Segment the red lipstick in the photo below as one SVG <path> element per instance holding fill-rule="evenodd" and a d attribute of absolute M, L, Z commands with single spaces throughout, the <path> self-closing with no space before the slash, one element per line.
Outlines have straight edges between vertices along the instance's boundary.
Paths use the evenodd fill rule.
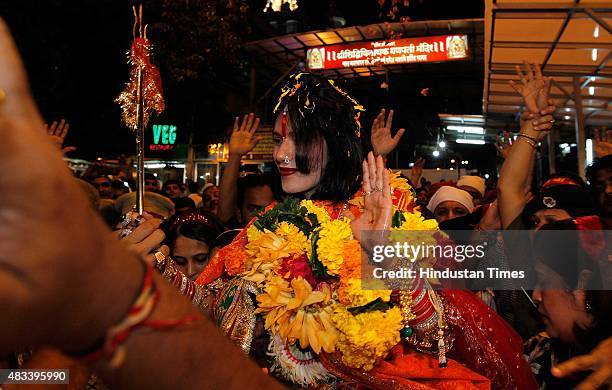
<path fill-rule="evenodd" d="M 283 176 L 289 176 L 297 172 L 298 170 L 294 168 L 287 168 L 279 167 L 280 175 Z"/>

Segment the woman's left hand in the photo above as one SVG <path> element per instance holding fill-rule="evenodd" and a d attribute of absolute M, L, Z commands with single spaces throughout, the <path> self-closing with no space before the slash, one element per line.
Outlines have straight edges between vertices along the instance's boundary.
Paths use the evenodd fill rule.
<path fill-rule="evenodd" d="M 383 158 L 379 156 L 375 158 L 371 151 L 363 163 L 363 181 L 364 203 L 364 210 L 360 217 L 354 220 L 351 224 L 353 234 L 357 240 L 360 240 L 364 248 L 370 248 L 374 241 L 384 236 L 384 232 L 390 229 L 392 214 L 392 203 L 390 181 L 388 172 L 384 165 Z M 381 233 L 381 237 L 377 234 L 374 238 L 370 233 L 367 237 L 363 234 L 369 231 L 376 231 Z"/>

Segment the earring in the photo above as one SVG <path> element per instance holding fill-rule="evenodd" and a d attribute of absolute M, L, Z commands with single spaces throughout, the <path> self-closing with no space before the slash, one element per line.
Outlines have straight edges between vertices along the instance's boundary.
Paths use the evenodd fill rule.
<path fill-rule="evenodd" d="M 287 155 L 284 157 L 284 161 L 283 161 L 285 165 L 288 165 L 290 161 L 289 157 Z"/>

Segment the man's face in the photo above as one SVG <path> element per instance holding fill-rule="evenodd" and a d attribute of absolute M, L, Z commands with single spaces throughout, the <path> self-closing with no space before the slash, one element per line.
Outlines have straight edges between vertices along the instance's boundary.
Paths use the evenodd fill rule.
<path fill-rule="evenodd" d="M 603 216 L 608 217 L 612 217 L 612 168 L 605 168 L 597 171 L 594 182 L 592 185 L 594 189 L 595 197 L 599 208 Z"/>
<path fill-rule="evenodd" d="M 154 179 L 146 179 L 145 182 L 145 191 L 154 192 L 158 192 L 159 190 L 159 184 L 158 180 Z"/>
<path fill-rule="evenodd" d="M 206 189 L 203 193 L 203 204 L 206 209 L 210 210 L 214 210 L 218 207 L 219 199 L 219 188 L 216 186 L 211 186 Z"/>
<path fill-rule="evenodd" d="M 478 190 L 470 186 L 460 186 L 459 188 L 467 192 L 472 196 L 473 200 L 473 202 L 475 206 L 480 204 L 483 196 L 481 194 Z"/>
<path fill-rule="evenodd" d="M 167 196 L 172 199 L 180 198 L 181 196 L 181 188 L 179 185 L 175 184 L 169 184 L 165 186 L 165 190 L 164 190 Z"/>
<path fill-rule="evenodd" d="M 264 186 L 260 186 L 248 188 L 245 192 L 244 201 L 241 208 L 242 222 L 244 226 L 254 217 L 256 213 L 264 208 L 274 201 L 274 197 L 271 188 L 265 184 Z"/>
<path fill-rule="evenodd" d="M 441 203 L 437 206 L 434 212 L 434 217 L 437 221 L 439 223 L 456 218 L 462 217 L 469 214 L 469 210 L 462 204 L 458 202 L 449 200 Z"/>
<path fill-rule="evenodd" d="M 94 179 L 92 183 L 92 184 L 98 191 L 101 198 L 106 199 L 111 199 L 113 195 L 111 184 L 110 180 L 104 177 L 99 177 L 95 179 Z"/>

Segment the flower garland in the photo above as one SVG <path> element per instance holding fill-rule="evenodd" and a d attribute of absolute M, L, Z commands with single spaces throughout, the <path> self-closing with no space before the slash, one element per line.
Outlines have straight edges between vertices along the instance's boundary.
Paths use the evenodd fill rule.
<path fill-rule="evenodd" d="M 400 341 L 400 330 L 405 326 L 399 303 L 392 300 L 392 292 L 383 284 L 369 283 L 366 287 L 362 282 L 363 267 L 371 267 L 367 262 L 362 262 L 361 244 L 353 238 L 349 218 L 338 216 L 331 202 L 315 202 L 290 198 L 261 214 L 247 230 L 244 247 L 224 254 L 226 271 L 231 276 L 237 275 L 256 284 L 259 292 L 255 313 L 265 318 L 265 327 L 273 341 L 270 353 L 292 350 L 304 356 L 323 353 L 340 353 L 343 363 L 357 369 L 369 370 Z M 414 206 L 412 190 L 405 179 L 394 173 L 391 181 L 394 200 L 393 232 L 410 231 L 423 231 L 429 241 L 433 231 L 437 231 L 436 220 L 425 220 Z M 318 365 L 307 363 L 296 366 L 296 372 L 291 373 L 291 365 L 281 364 L 287 360 L 279 356 L 276 363 L 286 378 L 293 378 L 302 385 L 312 379 L 312 385 L 327 377 Z M 359 206 L 363 203 L 359 194 L 349 203 Z"/>

